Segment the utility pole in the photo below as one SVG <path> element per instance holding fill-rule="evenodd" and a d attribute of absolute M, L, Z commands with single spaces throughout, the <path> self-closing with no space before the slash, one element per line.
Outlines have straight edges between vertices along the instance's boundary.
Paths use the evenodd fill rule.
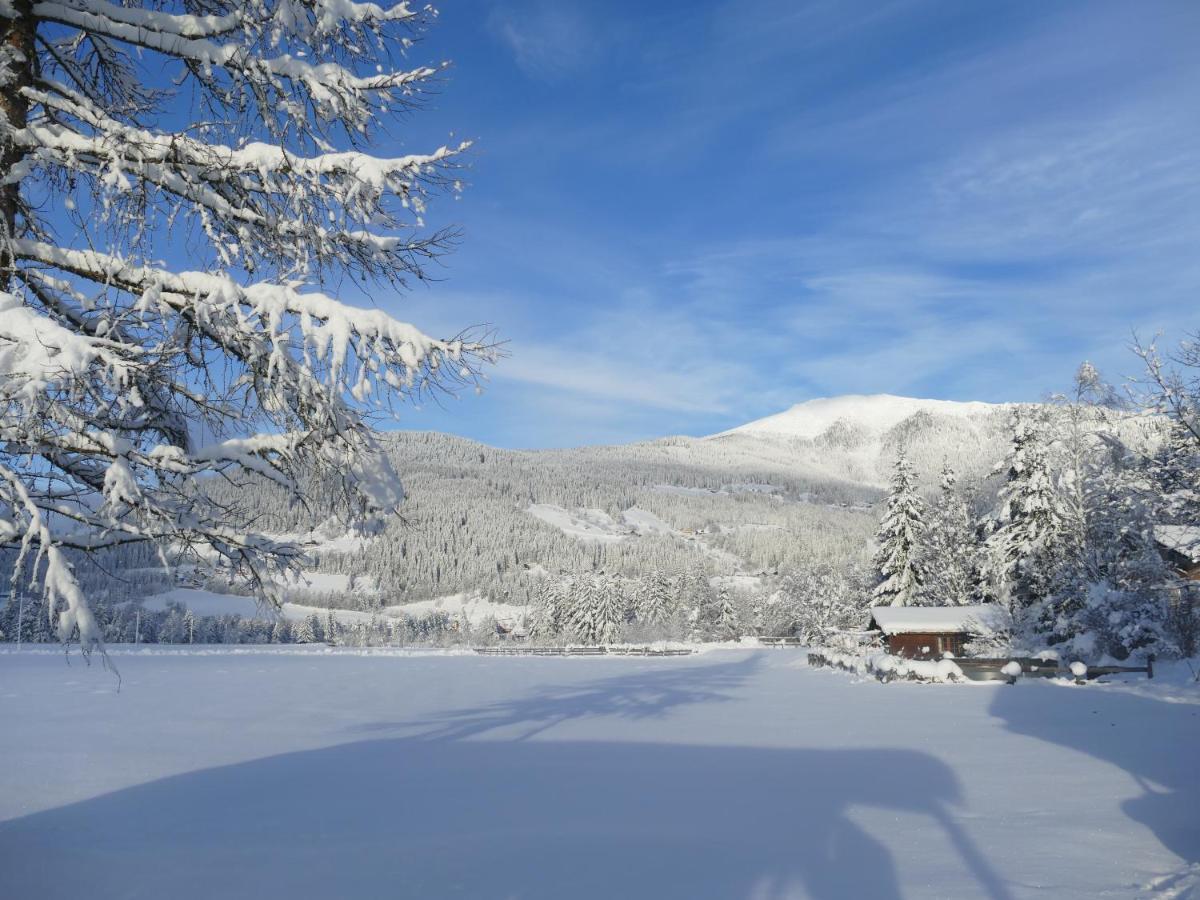
<path fill-rule="evenodd" d="M 23 603 L 24 591 L 19 589 L 18 592 L 19 607 L 18 612 L 17 637 L 17 649 L 21 650 L 23 625 Z"/>
<path fill-rule="evenodd" d="M 137 609 L 135 616 L 135 644 L 140 644 L 140 609 Z"/>

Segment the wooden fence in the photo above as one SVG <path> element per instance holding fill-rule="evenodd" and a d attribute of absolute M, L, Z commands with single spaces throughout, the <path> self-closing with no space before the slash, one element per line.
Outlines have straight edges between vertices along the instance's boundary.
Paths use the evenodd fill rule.
<path fill-rule="evenodd" d="M 495 656 L 631 656 L 666 657 L 692 655 L 695 651 L 689 648 L 658 648 L 639 646 L 584 646 L 550 647 L 524 646 L 520 647 L 474 647 L 474 652 L 480 655 Z"/>

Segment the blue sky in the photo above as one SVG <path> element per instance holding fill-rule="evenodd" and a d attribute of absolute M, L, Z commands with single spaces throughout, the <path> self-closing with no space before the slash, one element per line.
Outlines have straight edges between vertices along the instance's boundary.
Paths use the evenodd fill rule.
<path fill-rule="evenodd" d="M 593 3 L 562 0 L 492 4 L 448 1 L 416 57 L 453 60 L 449 83 L 395 140 L 405 149 L 424 149 L 453 135 L 477 140 L 464 197 L 442 203 L 435 215 L 461 223 L 466 237 L 433 284 L 399 299 L 379 293 L 375 303 L 436 333 L 487 321 L 509 341 L 510 356 L 494 369 L 487 391 L 401 414 L 400 427 L 452 431 L 501 446 L 526 447 L 618 442 L 670 434 L 709 434 L 814 397 L 862 391 L 990 401 L 1032 399 L 1068 386 L 1072 370 L 1087 357 L 1114 379 L 1137 369 L 1127 349 L 1132 331 L 1176 337 L 1197 326 L 1200 238 L 1200 4 L 1193 2 L 882 2 Z"/>

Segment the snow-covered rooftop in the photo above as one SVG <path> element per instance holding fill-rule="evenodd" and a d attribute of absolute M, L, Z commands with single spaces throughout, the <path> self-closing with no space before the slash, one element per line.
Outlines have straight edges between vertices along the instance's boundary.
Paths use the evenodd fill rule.
<path fill-rule="evenodd" d="M 1161 545 L 1182 554 L 1194 562 L 1200 562 L 1200 525 L 1179 525 L 1158 524 L 1154 525 L 1154 536 Z"/>
<path fill-rule="evenodd" d="M 872 620 L 886 634 L 908 633 L 975 632 L 994 629 L 999 623 L 1002 612 L 995 604 L 981 604 L 949 607 L 894 607 L 890 606 L 870 608 Z"/>

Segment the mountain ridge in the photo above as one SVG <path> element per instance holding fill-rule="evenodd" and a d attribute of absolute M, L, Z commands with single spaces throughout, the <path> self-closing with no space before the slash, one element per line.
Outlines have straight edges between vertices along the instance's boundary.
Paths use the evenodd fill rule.
<path fill-rule="evenodd" d="M 878 394 L 849 394 L 813 399 L 796 404 L 784 411 L 746 423 L 707 437 L 714 438 L 741 435 L 816 439 L 841 422 L 877 435 L 884 433 L 917 413 L 964 418 L 985 416 L 1012 408 L 1013 403 L 990 403 L 982 401 L 958 401 L 917 398 L 882 393 Z"/>

